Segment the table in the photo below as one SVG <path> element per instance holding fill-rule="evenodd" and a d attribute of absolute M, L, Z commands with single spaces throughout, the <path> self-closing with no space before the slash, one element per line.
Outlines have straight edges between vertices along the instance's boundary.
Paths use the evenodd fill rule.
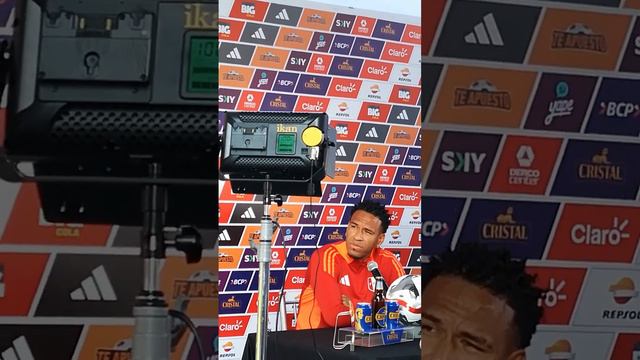
<path fill-rule="evenodd" d="M 356 347 L 354 352 L 350 352 L 349 345 L 341 350 L 334 350 L 332 344 L 334 328 L 326 328 L 324 329 L 291 331 L 269 332 L 267 338 L 267 359 L 272 360 L 352 360 L 358 359 L 367 360 L 420 360 L 419 340 L 397 344 L 370 348 Z M 250 333 L 243 352 L 243 360 L 255 360 L 255 349 L 256 333 Z M 313 338 L 315 337 L 316 347 L 321 356 L 314 352 Z"/>

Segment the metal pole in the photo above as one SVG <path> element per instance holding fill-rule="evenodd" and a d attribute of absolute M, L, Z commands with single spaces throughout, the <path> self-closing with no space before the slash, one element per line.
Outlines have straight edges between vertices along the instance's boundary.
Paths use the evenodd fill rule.
<path fill-rule="evenodd" d="M 141 253 L 144 263 L 144 278 L 143 289 L 136 299 L 133 311 L 135 322 L 132 351 L 132 359 L 137 360 L 169 360 L 171 340 L 170 323 L 167 304 L 160 289 L 159 271 L 165 256 L 165 249 L 163 229 L 167 208 L 166 187 L 154 184 L 145 186 L 143 197 L 143 229 L 141 235 Z M 150 175 L 156 179 L 160 173 L 160 166 L 156 163 L 150 165 Z"/>
<path fill-rule="evenodd" d="M 267 179 L 264 186 L 263 211 L 263 215 L 261 219 L 261 231 L 260 240 L 257 251 L 258 252 L 259 270 L 258 307 L 256 342 L 256 360 L 267 360 L 267 351 L 266 340 L 268 325 L 268 300 L 270 272 L 271 252 L 271 245 L 273 225 L 270 215 L 271 193 L 271 185 Z"/>

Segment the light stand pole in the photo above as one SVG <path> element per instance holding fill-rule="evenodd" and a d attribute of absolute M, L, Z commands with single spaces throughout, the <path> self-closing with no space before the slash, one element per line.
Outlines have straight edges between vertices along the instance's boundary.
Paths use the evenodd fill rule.
<path fill-rule="evenodd" d="M 270 279 L 271 245 L 273 230 L 273 222 L 270 215 L 271 202 L 274 201 L 278 206 L 282 206 L 282 197 L 278 195 L 271 195 L 271 184 L 268 174 L 264 183 L 263 204 L 263 214 L 261 220 L 261 230 L 259 243 L 256 248 L 255 244 L 252 245 L 257 252 L 259 265 L 258 310 L 256 340 L 256 360 L 267 360 L 267 347 L 266 341 L 268 326 L 268 299 Z"/>

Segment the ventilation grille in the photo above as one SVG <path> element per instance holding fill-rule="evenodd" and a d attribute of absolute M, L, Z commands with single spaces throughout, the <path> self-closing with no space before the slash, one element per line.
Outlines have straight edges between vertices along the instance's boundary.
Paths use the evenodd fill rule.
<path fill-rule="evenodd" d="M 276 123 L 303 123 L 310 117 L 306 114 L 290 113 L 285 113 L 287 114 L 286 118 L 282 113 L 239 113 L 238 116 L 241 121 L 248 123 L 258 122 L 263 123 L 263 122 Z"/>
<path fill-rule="evenodd" d="M 301 159 L 291 158 L 269 158 L 247 157 L 240 157 L 236 162 L 236 166 L 245 167 L 263 170 L 277 170 L 279 169 L 284 171 L 292 168 L 296 169 L 301 168 L 307 168 L 304 163 Z"/>
<path fill-rule="evenodd" d="M 184 149 L 208 148 L 213 147 L 217 139 L 217 118 L 215 112 L 209 111 L 195 111 L 191 109 L 166 109 L 158 110 L 124 109 L 89 109 L 68 107 L 59 113 L 52 126 L 51 133 L 54 142 L 63 146 L 101 147 L 110 146 L 133 148 L 160 148 L 166 150 L 179 148 Z"/>

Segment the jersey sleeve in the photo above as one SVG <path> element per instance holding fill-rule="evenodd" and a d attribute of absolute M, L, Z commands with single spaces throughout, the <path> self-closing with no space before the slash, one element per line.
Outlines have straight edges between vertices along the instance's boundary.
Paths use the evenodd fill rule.
<path fill-rule="evenodd" d="M 316 296 L 321 310 L 323 321 L 331 326 L 335 326 L 336 322 L 336 315 L 341 312 L 351 310 L 342 303 L 342 295 L 346 293 L 341 290 L 341 287 L 338 277 L 341 256 L 335 248 L 331 247 L 324 252 L 320 258 L 321 262 L 317 276 Z M 340 326 L 348 326 L 350 323 L 350 318 L 345 316 L 338 319 Z"/>

